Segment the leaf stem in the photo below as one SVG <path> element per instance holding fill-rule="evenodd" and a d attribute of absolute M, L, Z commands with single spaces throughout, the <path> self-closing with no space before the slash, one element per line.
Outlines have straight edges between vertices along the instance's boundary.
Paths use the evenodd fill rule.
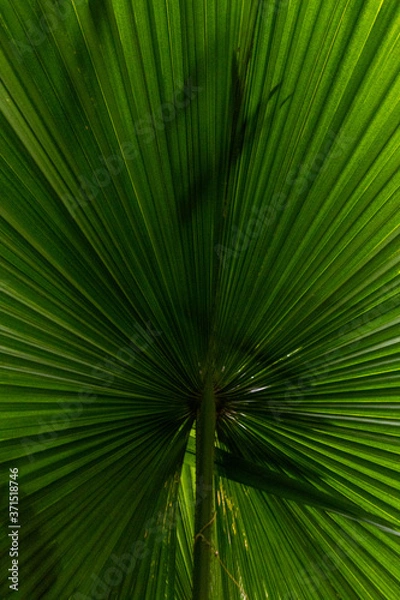
<path fill-rule="evenodd" d="M 211 594 L 210 575 L 212 554 L 209 549 L 212 543 L 213 525 L 215 520 L 214 503 L 214 458 L 216 418 L 216 406 L 213 385 L 213 370 L 208 365 L 204 380 L 204 386 L 202 400 L 197 413 L 196 430 L 196 500 L 194 554 L 193 587 L 193 600 L 211 600 Z"/>

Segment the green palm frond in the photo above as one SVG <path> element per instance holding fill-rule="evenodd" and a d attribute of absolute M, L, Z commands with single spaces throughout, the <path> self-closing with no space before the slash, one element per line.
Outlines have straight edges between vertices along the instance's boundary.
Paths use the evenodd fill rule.
<path fill-rule="evenodd" d="M 400 481 L 399 477 L 400 405 L 400 245 L 398 212 L 400 201 L 400 6 L 390 0 L 270 0 L 251 1 L 132 0 L 3 0 L 0 17 L 1 111 L 0 299 L 1 471 L 3 529 L 0 534 L 1 598 L 13 598 L 6 575 L 11 565 L 8 489 L 11 469 L 19 469 L 19 594 L 23 599 L 74 600 L 188 600 L 192 597 L 193 549 L 199 536 L 211 559 L 211 598 L 251 600 L 397 600 L 400 583 Z M 215 461 L 212 482 L 196 480 L 196 432 L 207 377 L 216 412 Z M 195 529 L 200 501 L 211 497 L 215 510 L 206 534 Z"/>

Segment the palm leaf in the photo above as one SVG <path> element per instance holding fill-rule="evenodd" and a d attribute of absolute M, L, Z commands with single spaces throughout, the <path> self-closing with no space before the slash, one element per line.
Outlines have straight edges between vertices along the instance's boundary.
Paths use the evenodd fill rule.
<path fill-rule="evenodd" d="M 196 509 L 194 428 L 211 350 L 217 417 L 214 538 L 210 541 L 212 598 L 254 599 L 397 599 L 400 584 L 399 555 L 400 508 L 399 499 L 399 207 L 400 84 L 398 67 L 400 10 L 397 3 L 355 0 L 251 2 L 90 0 L 3 0 L 1 20 L 1 264 L 1 485 L 7 487 L 11 469 L 19 468 L 19 552 L 21 597 L 72 600 L 95 598 L 187 600 L 191 596 Z M 4 574 L 11 565 L 8 518 L 3 518 L 0 559 Z M 7 599 L 13 593 L 4 577 L 0 595 Z M 213 491 L 198 483 L 205 499 Z M 8 516 L 7 493 L 0 510 Z"/>

